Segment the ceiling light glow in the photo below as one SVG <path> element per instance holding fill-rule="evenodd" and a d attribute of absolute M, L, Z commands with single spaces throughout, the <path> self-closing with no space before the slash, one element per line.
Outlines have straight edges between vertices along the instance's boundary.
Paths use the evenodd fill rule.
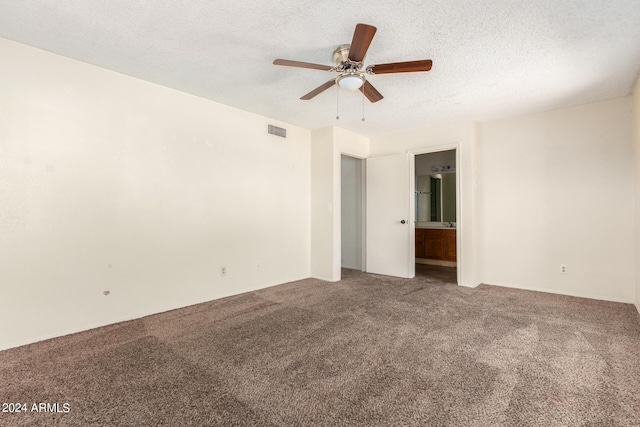
<path fill-rule="evenodd" d="M 364 83 L 364 76 L 357 74 L 345 74 L 347 75 L 342 75 L 337 78 L 337 83 L 339 87 L 346 90 L 353 91 L 359 89 Z"/>

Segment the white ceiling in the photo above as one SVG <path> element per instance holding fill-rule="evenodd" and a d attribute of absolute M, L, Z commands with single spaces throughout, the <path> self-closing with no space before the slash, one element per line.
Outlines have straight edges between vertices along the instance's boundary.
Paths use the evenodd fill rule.
<path fill-rule="evenodd" d="M 111 0 L 1 0 L 0 5 L 0 36 L 279 120 L 312 129 L 334 124 L 368 136 L 423 126 L 444 119 L 465 118 L 483 121 L 629 95 L 633 84 L 640 71 L 640 0 L 418 0 L 392 1 L 239 0 Z M 340 121 L 335 121 L 338 90 L 335 86 L 308 102 L 298 98 L 331 78 L 334 74 L 321 71 L 273 66 L 272 60 L 279 58 L 332 65 L 331 52 L 336 46 L 350 42 L 356 24 L 360 22 L 378 27 L 366 59 L 365 65 L 420 59 L 433 59 L 432 72 L 371 76 L 367 79 L 386 97 L 376 104 L 364 103 L 366 122 L 362 122 L 362 94 L 339 91 Z"/>

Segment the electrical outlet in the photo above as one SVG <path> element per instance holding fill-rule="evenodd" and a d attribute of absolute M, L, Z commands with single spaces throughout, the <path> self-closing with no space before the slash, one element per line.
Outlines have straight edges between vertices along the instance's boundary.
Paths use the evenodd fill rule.
<path fill-rule="evenodd" d="M 560 273 L 563 274 L 568 274 L 568 270 L 567 265 L 561 264 L 560 267 Z"/>
<path fill-rule="evenodd" d="M 227 270 L 226 266 L 221 266 L 220 269 L 220 276 L 223 277 L 227 275 Z"/>

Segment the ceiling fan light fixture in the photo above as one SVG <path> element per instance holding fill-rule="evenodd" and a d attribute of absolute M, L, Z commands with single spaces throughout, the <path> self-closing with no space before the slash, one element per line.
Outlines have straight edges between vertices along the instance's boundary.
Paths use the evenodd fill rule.
<path fill-rule="evenodd" d="M 345 74 L 337 77 L 336 82 L 340 88 L 351 91 L 357 90 L 363 85 L 365 80 L 363 75 L 359 74 Z"/>
<path fill-rule="evenodd" d="M 275 59 L 272 64 L 292 67 L 312 69 L 339 73 L 338 78 L 333 78 L 300 98 L 302 100 L 309 100 L 335 85 L 349 91 L 361 90 L 363 96 L 373 103 L 380 101 L 384 98 L 365 77 L 366 74 L 385 74 L 408 73 L 430 71 L 432 66 L 432 60 L 421 60 L 369 65 L 363 69 L 363 62 L 376 31 L 376 27 L 360 23 L 356 25 L 351 44 L 340 45 L 333 52 L 333 59 L 335 63 L 335 67 L 319 64 L 281 59 Z"/>

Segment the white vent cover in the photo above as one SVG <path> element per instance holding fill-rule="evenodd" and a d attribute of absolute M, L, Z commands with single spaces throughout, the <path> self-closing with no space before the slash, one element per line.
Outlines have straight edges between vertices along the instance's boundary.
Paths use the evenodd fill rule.
<path fill-rule="evenodd" d="M 286 129 L 269 124 L 268 127 L 268 134 L 274 135 L 279 137 L 286 138 Z"/>

